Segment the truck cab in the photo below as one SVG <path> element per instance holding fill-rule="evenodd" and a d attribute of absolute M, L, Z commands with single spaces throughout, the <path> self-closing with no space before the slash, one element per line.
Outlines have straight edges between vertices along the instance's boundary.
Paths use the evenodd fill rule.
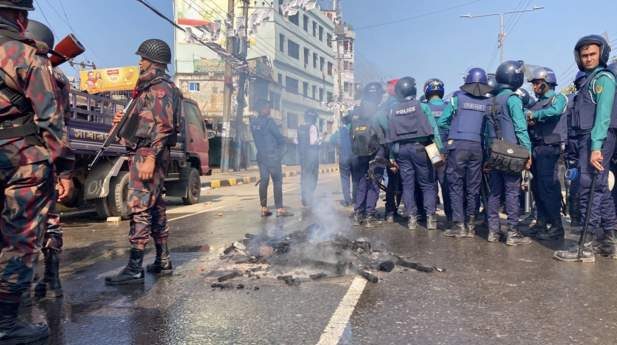
<path fill-rule="evenodd" d="M 70 145 L 76 155 L 76 167 L 73 173 L 76 188 L 73 194 L 64 204 L 68 207 L 74 207 L 92 204 L 96 206 L 97 212 L 101 217 L 117 217 L 128 218 L 129 212 L 127 205 L 128 187 L 128 153 L 125 147 L 117 143 L 112 144 L 92 170 L 88 170 L 88 165 L 106 138 L 111 128 L 111 120 L 116 112 L 123 109 L 129 97 L 105 97 L 72 90 L 70 97 L 71 105 L 70 112 L 67 116 L 67 123 Z M 210 174 L 209 159 L 209 133 L 197 104 L 190 99 L 183 99 L 179 121 L 178 143 L 171 149 L 171 161 L 165 181 L 166 196 L 180 197 L 185 204 L 199 203 L 201 191 L 201 176 Z"/>

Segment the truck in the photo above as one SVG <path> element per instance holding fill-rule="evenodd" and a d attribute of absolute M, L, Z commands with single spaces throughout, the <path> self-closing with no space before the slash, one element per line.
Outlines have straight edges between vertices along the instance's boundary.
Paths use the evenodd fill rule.
<path fill-rule="evenodd" d="M 115 113 L 124 109 L 130 97 L 121 94 L 106 96 L 90 94 L 76 90 L 70 90 L 70 107 L 66 120 L 70 145 L 76 156 L 75 169 L 72 174 L 75 187 L 74 191 L 63 205 L 70 208 L 92 205 L 96 207 L 97 214 L 102 218 L 113 217 L 127 218 L 129 214 L 127 203 L 129 174 L 128 169 L 129 159 L 127 149 L 119 143 L 112 144 L 95 166 L 89 171 L 88 165 L 107 137 L 112 125 L 112 119 Z M 210 175 L 209 158 L 209 143 L 210 135 L 197 104 L 192 100 L 183 98 L 182 102 L 177 145 L 171 148 L 171 161 L 165 181 L 166 196 L 182 198 L 183 203 L 188 205 L 198 203 L 201 195 L 201 176 Z"/>

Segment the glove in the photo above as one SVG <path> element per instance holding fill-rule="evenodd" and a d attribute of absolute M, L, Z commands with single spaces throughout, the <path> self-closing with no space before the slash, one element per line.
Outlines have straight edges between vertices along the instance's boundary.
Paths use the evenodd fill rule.
<path fill-rule="evenodd" d="M 571 169 L 567 169 L 565 173 L 565 179 L 571 182 L 576 180 L 578 178 L 579 174 L 579 172 L 577 168 L 569 168 Z"/>

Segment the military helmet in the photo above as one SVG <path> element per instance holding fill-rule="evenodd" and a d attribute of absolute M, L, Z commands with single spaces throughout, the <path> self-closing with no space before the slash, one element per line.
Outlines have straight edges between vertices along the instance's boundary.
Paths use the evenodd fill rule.
<path fill-rule="evenodd" d="M 362 97 L 363 99 L 377 102 L 380 102 L 383 96 L 384 92 L 384 90 L 382 84 L 378 82 L 371 82 L 365 86 L 362 92 Z"/>
<path fill-rule="evenodd" d="M 395 87 L 395 93 L 400 99 L 404 99 L 410 97 L 415 97 L 417 93 L 415 78 L 407 76 L 399 79 Z"/>
<path fill-rule="evenodd" d="M 438 95 L 442 99 L 445 93 L 445 88 L 444 84 L 442 80 L 435 78 L 433 78 L 426 81 L 423 88 L 425 97 L 428 98 L 433 96 L 434 95 Z"/>
<path fill-rule="evenodd" d="M 535 80 L 542 80 L 553 87 L 557 85 L 557 80 L 554 72 L 552 69 L 545 67 L 539 67 L 537 68 L 536 68 L 528 79 L 529 82 L 533 82 Z"/>
<path fill-rule="evenodd" d="M 136 52 L 136 54 L 150 61 L 162 64 L 167 64 L 171 63 L 171 49 L 167 43 L 159 39 L 148 39 L 141 44 Z"/>
<path fill-rule="evenodd" d="M 44 24 L 38 21 L 34 20 L 28 20 L 28 24 L 27 28 L 25 32 L 25 36 L 33 40 L 38 41 L 44 42 L 50 49 L 53 49 L 55 42 L 54 35 L 50 28 Z"/>
<path fill-rule="evenodd" d="M 583 71 L 584 69 L 582 62 L 580 58 L 580 49 L 584 46 L 592 44 L 597 44 L 600 48 L 600 66 L 606 67 L 609 60 L 611 48 L 605 38 L 599 35 L 588 35 L 583 37 L 578 40 L 575 46 L 574 51 L 575 60 L 579 70 Z"/>
<path fill-rule="evenodd" d="M 510 89 L 515 90 L 519 88 L 523 85 L 524 81 L 524 62 L 520 60 L 516 61 L 510 60 L 503 63 L 497 68 L 496 75 L 496 79 L 497 83 Z"/>
<path fill-rule="evenodd" d="M 34 10 L 33 1 L 34 0 L 0 0 L 0 9 L 4 8 L 11 9 L 19 10 L 32 11 Z"/>

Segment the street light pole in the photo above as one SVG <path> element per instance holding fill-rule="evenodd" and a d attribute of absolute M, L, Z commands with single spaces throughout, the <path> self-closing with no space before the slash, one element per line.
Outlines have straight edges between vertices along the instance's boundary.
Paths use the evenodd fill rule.
<path fill-rule="evenodd" d="M 459 17 L 471 19 L 476 18 L 496 16 L 499 16 L 500 22 L 499 26 L 498 43 L 498 47 L 500 50 L 500 62 L 504 62 L 504 51 L 505 39 L 506 35 L 504 22 L 505 22 L 504 18 L 506 15 L 517 14 L 521 14 L 531 12 L 538 10 L 544 9 L 544 6 L 534 6 L 528 9 L 500 12 L 492 13 L 477 15 L 466 14 Z"/>

